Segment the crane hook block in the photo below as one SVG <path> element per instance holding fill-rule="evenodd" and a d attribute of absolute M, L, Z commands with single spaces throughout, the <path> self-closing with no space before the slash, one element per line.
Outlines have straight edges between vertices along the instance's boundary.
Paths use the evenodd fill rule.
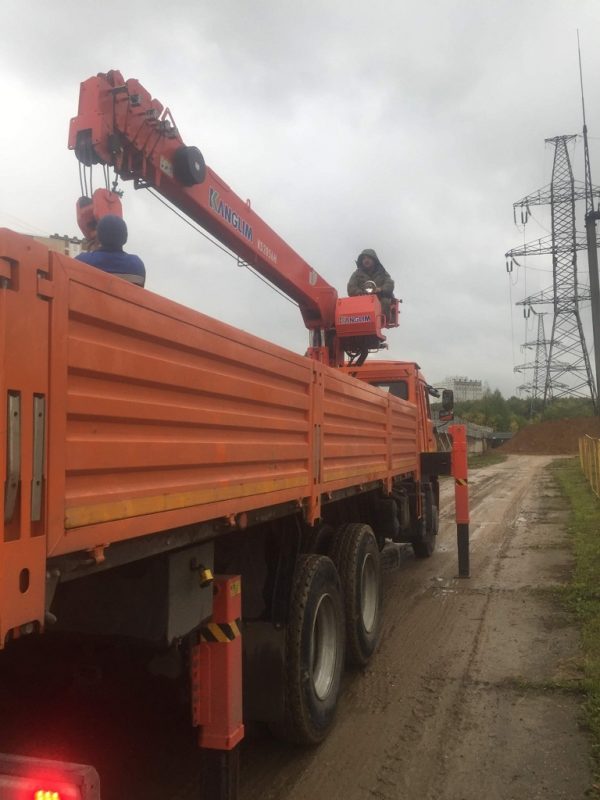
<path fill-rule="evenodd" d="M 118 194 L 107 189 L 99 188 L 94 191 L 92 198 L 84 196 L 79 198 L 76 205 L 77 219 L 79 227 L 86 239 L 90 240 L 95 238 L 97 225 L 100 218 L 108 214 L 112 214 L 121 217 L 123 216 L 121 201 Z"/>

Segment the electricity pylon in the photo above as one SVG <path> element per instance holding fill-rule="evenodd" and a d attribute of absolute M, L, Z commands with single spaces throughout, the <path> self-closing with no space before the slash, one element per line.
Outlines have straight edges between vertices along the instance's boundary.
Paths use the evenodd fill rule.
<path fill-rule="evenodd" d="M 553 319 L 545 371 L 543 401 L 545 406 L 552 398 L 590 396 L 595 406 L 597 401 L 595 385 L 581 321 L 580 302 L 590 298 L 589 287 L 578 284 L 577 267 L 577 252 L 588 247 L 585 234 L 577 232 L 575 225 L 575 202 L 586 197 L 586 184 L 574 180 L 567 144 L 576 136 L 568 135 L 546 139 L 555 147 L 551 184 L 517 201 L 513 206 L 515 218 L 519 208 L 523 224 L 528 220 L 531 206 L 549 204 L 551 209 L 551 235 L 526 244 L 505 253 L 511 267 L 518 257 L 547 254 L 552 256 L 553 280 L 552 290 L 544 290 L 518 303 L 531 307 L 542 304 L 553 304 Z M 588 187 L 588 195 L 600 197 L 600 188 Z"/>
<path fill-rule="evenodd" d="M 537 318 L 537 333 L 536 340 L 526 342 L 521 346 L 521 350 L 534 350 L 534 360 L 514 367 L 514 372 L 521 373 L 532 370 L 531 380 L 517 387 L 518 391 L 526 396 L 530 400 L 529 416 L 532 417 L 535 412 L 536 401 L 543 399 L 544 394 L 548 354 L 547 348 L 549 343 L 545 336 L 544 319 L 546 312 L 538 313 L 529 305 L 524 311 L 527 319 L 532 312 Z"/>

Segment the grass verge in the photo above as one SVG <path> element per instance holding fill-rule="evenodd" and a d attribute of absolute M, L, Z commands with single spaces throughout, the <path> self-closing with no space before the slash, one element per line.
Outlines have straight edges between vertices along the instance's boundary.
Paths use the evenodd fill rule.
<path fill-rule="evenodd" d="M 498 464 L 506 461 L 507 455 L 498 452 L 493 450 L 490 450 L 482 454 L 468 455 L 468 465 L 469 469 L 476 469 L 487 466 Z"/>
<path fill-rule="evenodd" d="M 559 693 L 579 696 L 586 693 L 581 679 L 565 680 L 530 681 L 517 678 L 509 678 L 501 682 L 502 686 L 519 692 L 526 693 L 542 694 L 547 692 L 552 693 Z"/>
<path fill-rule="evenodd" d="M 578 458 L 555 461 L 549 468 L 555 475 L 563 493 L 569 502 L 571 509 L 569 529 L 575 561 L 571 582 L 564 588 L 563 597 L 568 608 L 576 614 L 581 628 L 584 663 L 584 674 L 583 683 L 585 711 L 592 738 L 592 748 L 595 764 L 596 776 L 600 775 L 600 500 L 594 495 L 580 469 Z"/>

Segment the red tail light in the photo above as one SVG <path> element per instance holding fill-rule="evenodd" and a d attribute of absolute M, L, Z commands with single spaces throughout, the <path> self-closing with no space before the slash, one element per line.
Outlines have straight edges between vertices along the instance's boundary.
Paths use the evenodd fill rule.
<path fill-rule="evenodd" d="M 100 785 L 97 773 L 92 767 L 76 764 L 0 754 L 0 800 L 100 800 Z"/>

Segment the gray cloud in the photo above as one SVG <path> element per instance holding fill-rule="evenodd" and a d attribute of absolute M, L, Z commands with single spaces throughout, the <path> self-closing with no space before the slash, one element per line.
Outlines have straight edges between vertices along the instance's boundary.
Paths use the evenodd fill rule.
<path fill-rule="evenodd" d="M 600 13 L 596 0 L 535 0 L 488 3 L 469 1 L 416 3 L 261 0 L 254 3 L 173 1 L 168 8 L 153 2 L 107 0 L 103 5 L 59 0 L 53 4 L 4 0 L 3 11 L 11 25 L 0 52 L 0 87 L 5 121 L 0 131 L 0 224 L 31 232 L 77 233 L 73 205 L 79 193 L 75 158 L 66 149 L 68 119 L 76 113 L 79 82 L 99 71 L 118 67 L 127 77 L 136 77 L 170 109 L 188 143 L 199 145 L 211 166 L 310 263 L 343 293 L 357 251 L 374 246 L 395 278 L 403 304 L 400 328 L 388 334 L 392 357 L 418 360 L 431 379 L 463 373 L 510 392 L 523 380 L 511 372 L 524 359 L 518 348 L 527 333 L 520 309 L 511 309 L 509 302 L 550 283 L 547 262 L 530 260 L 528 269 L 513 274 L 510 290 L 502 253 L 524 239 L 512 222 L 511 202 L 549 181 L 552 152 L 543 146 L 545 137 L 578 131 L 581 126 L 575 30 L 581 28 L 590 132 L 600 137 L 600 108 L 594 84 L 600 65 L 597 47 Z M 127 188 L 124 202 L 130 230 L 130 250 L 139 252 L 147 263 L 150 288 L 218 318 L 302 352 L 307 338 L 297 310 L 227 258 L 146 194 Z M 592 166 L 600 170 L 599 140 L 592 139 Z M 573 157 L 581 175 L 582 149 L 578 142 Z M 544 234 L 530 224 L 527 239 Z"/>

